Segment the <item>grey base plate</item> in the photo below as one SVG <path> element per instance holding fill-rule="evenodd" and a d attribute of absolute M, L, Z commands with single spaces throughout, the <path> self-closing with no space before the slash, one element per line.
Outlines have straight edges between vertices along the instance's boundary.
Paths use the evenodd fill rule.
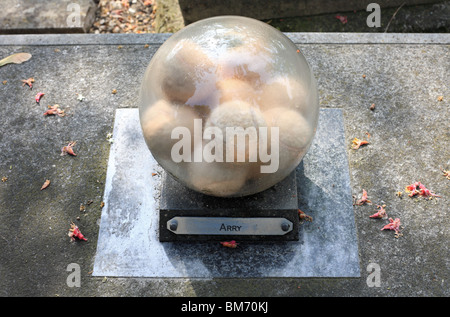
<path fill-rule="evenodd" d="M 258 277 L 360 277 L 360 272 L 356 232 L 352 202 L 342 109 L 321 109 L 317 133 L 309 151 L 296 171 L 298 205 L 301 210 L 313 217 L 313 221 L 300 224 L 299 241 L 279 242 L 241 242 L 236 249 L 225 248 L 219 242 L 160 242 L 158 238 L 159 230 L 159 202 L 163 171 L 153 158 L 143 140 L 137 109 L 117 109 L 113 135 L 114 141 L 111 147 L 104 196 L 105 205 L 102 212 L 93 276 L 135 277 L 175 277 L 200 278 L 235 277 L 243 278 Z"/>

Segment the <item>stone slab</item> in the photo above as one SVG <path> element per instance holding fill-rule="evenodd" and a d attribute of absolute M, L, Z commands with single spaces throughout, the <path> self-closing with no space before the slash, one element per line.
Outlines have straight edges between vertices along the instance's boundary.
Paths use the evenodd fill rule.
<path fill-rule="evenodd" d="M 309 151 L 297 169 L 298 201 L 300 209 L 313 217 L 314 221 L 301 224 L 300 241 L 278 242 L 242 242 L 237 249 L 224 248 L 217 242 L 158 242 L 158 210 L 161 186 L 161 176 L 163 172 L 151 155 L 142 136 L 137 109 L 117 109 L 114 128 L 114 142 L 111 148 L 105 187 L 104 199 L 105 205 L 102 211 L 93 276 L 138 277 L 179 277 L 202 278 L 239 277 L 360 277 L 357 240 L 350 185 L 348 163 L 345 144 L 343 115 L 341 109 L 322 109 L 316 136 Z"/>
<path fill-rule="evenodd" d="M 0 0 L 0 6 L 2 9 L 0 12 L 0 34 L 14 34 L 47 33 L 87 33 L 95 18 L 96 4 L 91 0 Z"/>
<path fill-rule="evenodd" d="M 4 57 L 17 52 L 30 52 L 33 56 L 27 63 L 6 65 L 0 68 L 1 93 L 4 101 L 0 109 L 0 177 L 8 177 L 7 182 L 0 183 L 0 295 L 5 296 L 93 297 L 98 296 L 211 296 L 294 297 L 305 296 L 386 297 L 449 296 L 450 251 L 449 183 L 440 169 L 450 170 L 449 128 L 445 120 L 449 115 L 450 87 L 447 82 L 450 65 L 450 34 L 413 34 L 293 33 L 287 35 L 306 42 L 296 42 L 310 64 L 318 82 L 321 107 L 341 108 L 345 119 L 345 145 L 347 149 L 352 194 L 357 198 L 365 188 L 374 204 L 354 207 L 361 272 L 361 278 L 224 278 L 218 279 L 162 278 L 108 278 L 91 276 L 96 252 L 100 218 L 110 147 L 106 135 L 112 131 L 116 109 L 136 107 L 139 86 L 149 61 L 161 42 L 161 35 L 141 34 L 122 34 L 18 35 L 0 35 L 0 55 Z M 395 240 L 393 231 L 381 231 L 387 220 L 368 218 L 375 212 L 376 204 L 385 204 L 389 216 L 401 219 L 403 236 Z M 420 181 L 443 198 L 430 200 L 395 195 L 413 181 Z M 79 264 L 81 271 L 81 287 L 68 287 L 66 282 L 72 272 L 65 270 L 70 263 Z M 72 244 L 66 233 L 72 220 L 76 222 L 88 240 Z M 370 273 L 366 270 L 377 263 L 381 269 L 380 287 L 369 287 L 366 282 Z M 45 117 L 41 114 L 52 104 L 59 104 L 66 112 L 66 117 Z M 369 131 L 371 144 L 357 151 L 351 150 L 352 138 L 364 138 Z M 77 157 L 60 156 L 61 147 L 76 139 Z M 22 86 L 21 79 L 36 78 L 32 90 Z M 46 93 L 40 106 L 35 103 L 34 95 L 41 91 Z M 39 191 L 46 178 L 53 181 L 48 189 Z M 95 201 L 80 213 L 80 204 L 91 200 Z M 330 180 L 327 169 L 323 167 L 324 181 Z M 85 98 L 81 103 L 75 93 L 82 93 Z M 292 309 L 298 309 L 298 301 L 292 300 Z M 377 104 L 374 112 L 368 109 L 371 103 Z M 118 94 L 111 94 L 111 89 L 117 89 Z"/>

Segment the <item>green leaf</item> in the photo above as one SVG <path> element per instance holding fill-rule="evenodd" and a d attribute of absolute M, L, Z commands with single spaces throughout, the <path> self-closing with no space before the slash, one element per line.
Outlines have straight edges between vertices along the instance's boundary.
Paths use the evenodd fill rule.
<path fill-rule="evenodd" d="M 32 56 L 31 54 L 27 53 L 18 53 L 11 55 L 1 60 L 0 61 L 0 67 L 10 63 L 20 64 L 24 62 L 29 60 Z"/>

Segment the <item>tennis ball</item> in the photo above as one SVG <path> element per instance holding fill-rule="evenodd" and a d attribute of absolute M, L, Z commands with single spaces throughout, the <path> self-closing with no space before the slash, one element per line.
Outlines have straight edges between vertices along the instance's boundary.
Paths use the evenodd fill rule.
<path fill-rule="evenodd" d="M 191 144 L 192 144 L 194 121 L 196 117 L 193 111 L 188 107 L 174 106 L 163 100 L 159 100 L 148 108 L 142 115 L 141 122 L 144 138 L 148 146 L 154 157 L 164 161 L 174 162 L 171 157 L 171 150 L 174 144 L 180 140 L 176 139 L 171 139 L 171 135 L 174 128 L 179 127 L 185 127 L 189 129 L 191 136 Z"/>
<path fill-rule="evenodd" d="M 201 162 L 197 163 L 190 163 L 188 167 L 190 177 L 188 182 L 193 189 L 208 195 L 211 195 L 221 197 L 231 197 L 236 195 L 244 185 L 246 180 L 246 168 L 242 166 L 226 162 Z"/>
<path fill-rule="evenodd" d="M 262 111 L 268 110 L 275 107 L 285 107 L 298 110 L 302 112 L 307 110 L 307 99 L 308 95 L 303 85 L 296 80 L 288 77 L 278 77 L 277 79 L 263 86 L 258 99 L 258 103 Z"/>
<path fill-rule="evenodd" d="M 231 78 L 246 81 L 254 88 L 256 88 L 269 77 L 269 73 L 271 69 L 270 61 L 270 57 L 265 54 L 259 43 L 254 43 L 243 46 L 239 46 L 228 50 L 219 57 L 217 71 L 219 79 L 226 79 Z"/>
<path fill-rule="evenodd" d="M 212 127 L 218 127 L 222 132 L 224 144 L 224 156 L 228 153 L 233 153 L 234 162 L 243 163 L 238 161 L 250 162 L 250 158 L 258 158 L 258 139 L 259 127 L 267 127 L 264 117 L 258 108 L 250 106 L 248 103 L 238 100 L 234 100 L 223 103 L 212 111 L 210 116 L 205 124 L 205 128 Z M 240 138 L 245 140 L 245 148 L 239 148 L 239 142 Z M 227 127 L 231 132 L 235 134 L 227 133 Z M 231 154 L 228 155 L 229 159 Z"/>
<path fill-rule="evenodd" d="M 276 107 L 264 112 L 264 116 L 268 125 L 271 129 L 269 131 L 273 128 L 278 128 L 279 136 L 278 146 L 279 152 L 279 173 L 286 176 L 298 165 L 308 149 L 314 131 L 307 121 L 298 111 L 282 107 Z"/>
<path fill-rule="evenodd" d="M 184 104 L 195 94 L 200 84 L 204 82 L 209 82 L 205 79 L 214 73 L 215 67 L 213 63 L 199 45 L 189 40 L 180 40 L 175 47 L 167 56 L 162 64 L 154 66 L 159 73 L 161 80 L 161 86 L 164 94 L 169 101 Z"/>
<path fill-rule="evenodd" d="M 244 101 L 252 105 L 255 99 L 255 94 L 254 90 L 251 85 L 247 82 L 239 79 L 228 78 L 220 81 L 216 84 L 220 94 L 220 100 L 219 98 L 220 103 L 224 103 L 229 101 L 238 100 Z"/>

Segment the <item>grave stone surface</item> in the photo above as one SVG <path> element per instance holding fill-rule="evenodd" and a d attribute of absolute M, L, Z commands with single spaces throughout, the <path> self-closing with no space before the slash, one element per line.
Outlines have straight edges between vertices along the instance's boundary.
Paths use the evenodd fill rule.
<path fill-rule="evenodd" d="M 305 183 L 298 191 L 314 191 L 316 198 L 312 203 L 299 199 L 299 208 L 314 217 L 314 222 L 305 222 L 302 226 L 304 243 L 319 243 L 314 235 L 324 232 L 314 226 L 320 221 L 341 222 L 342 210 L 333 210 L 333 214 L 323 215 L 316 212 L 321 204 L 334 208 L 343 198 L 341 185 L 331 182 L 339 173 L 350 174 L 351 194 L 357 197 L 366 188 L 373 205 L 353 206 L 359 252 L 360 278 L 224 278 L 210 279 L 178 278 L 107 278 L 91 275 L 98 250 L 99 222 L 114 224 L 117 219 L 103 217 L 100 203 L 106 197 L 111 198 L 111 183 L 105 188 L 111 146 L 106 137 L 113 129 L 117 108 L 135 108 L 138 103 L 138 91 L 146 66 L 154 53 L 170 34 L 80 34 L 0 35 L 0 56 L 5 57 L 16 52 L 29 52 L 34 56 L 22 65 L 11 64 L 0 67 L 2 105 L 0 109 L 0 178 L 7 177 L 0 187 L 0 294 L 8 296 L 286 296 L 449 296 L 449 183 L 441 170 L 450 168 L 448 117 L 450 89 L 448 82 L 450 34 L 286 33 L 305 55 L 319 82 L 320 107 L 337 111 L 344 116 L 345 139 L 337 142 L 334 135 L 330 136 L 328 149 L 335 147 L 343 148 L 339 155 L 331 151 L 324 166 L 316 167 L 311 156 L 298 170 Z M 108 257 L 112 263 L 95 264 L 97 273 L 118 274 L 118 267 L 137 276 L 152 273 L 140 271 L 124 257 L 115 258 L 112 251 Z M 395 240 L 394 232 L 380 230 L 387 220 L 369 218 L 379 203 L 385 203 L 388 216 L 401 219 L 403 236 Z M 443 198 L 430 200 L 395 195 L 413 181 L 420 181 Z M 67 287 L 69 273 L 66 269 L 71 262 L 81 267 L 81 287 Z M 136 253 L 134 246 L 120 246 L 128 238 L 117 239 L 117 227 L 107 228 L 102 225 L 101 231 L 110 234 L 114 243 L 107 242 L 109 248 L 120 247 Z M 381 267 L 381 287 L 368 287 L 367 282 L 369 264 Z M 71 220 L 76 223 L 89 241 L 71 242 L 67 234 Z M 41 114 L 52 104 L 58 104 L 67 112 L 65 117 L 46 117 Z M 131 216 L 121 219 L 121 226 L 131 235 L 146 235 L 139 226 L 132 228 Z M 365 138 L 365 132 L 371 133 L 370 144 L 356 151 L 350 148 L 354 137 Z M 77 140 L 77 157 L 60 156 L 62 146 Z M 236 255 L 232 250 L 219 245 L 208 247 L 216 254 Z M 334 170 L 332 163 L 344 158 L 348 157 L 348 168 Z M 174 257 L 175 266 L 183 273 L 183 267 L 194 255 L 186 259 Z M 21 79 L 36 78 L 33 89 L 22 86 Z M 34 96 L 41 91 L 46 93 L 40 105 L 36 104 Z M 312 276 L 312 272 L 300 265 L 298 275 Z M 327 266 L 311 255 L 310 260 L 323 270 Z M 165 257 L 166 249 L 157 247 L 154 256 Z M 230 276 L 234 268 L 221 268 L 221 276 Z M 80 213 L 80 204 L 89 200 L 95 201 Z M 53 181 L 46 190 L 39 190 L 46 179 Z M 159 170 L 149 162 L 138 161 L 149 169 Z M 181 248 L 165 245 L 171 255 Z M 250 251 L 248 243 L 240 243 L 239 248 Z M 127 178 L 123 170 L 115 179 Z M 145 264 L 148 253 L 137 261 Z M 127 203 L 132 203 L 137 195 L 133 193 Z M 368 108 L 373 102 L 377 106 L 373 112 Z M 77 99 L 77 92 L 84 96 L 83 102 Z M 342 233 L 330 233 L 332 239 Z M 329 125 L 340 126 L 330 119 Z"/>

